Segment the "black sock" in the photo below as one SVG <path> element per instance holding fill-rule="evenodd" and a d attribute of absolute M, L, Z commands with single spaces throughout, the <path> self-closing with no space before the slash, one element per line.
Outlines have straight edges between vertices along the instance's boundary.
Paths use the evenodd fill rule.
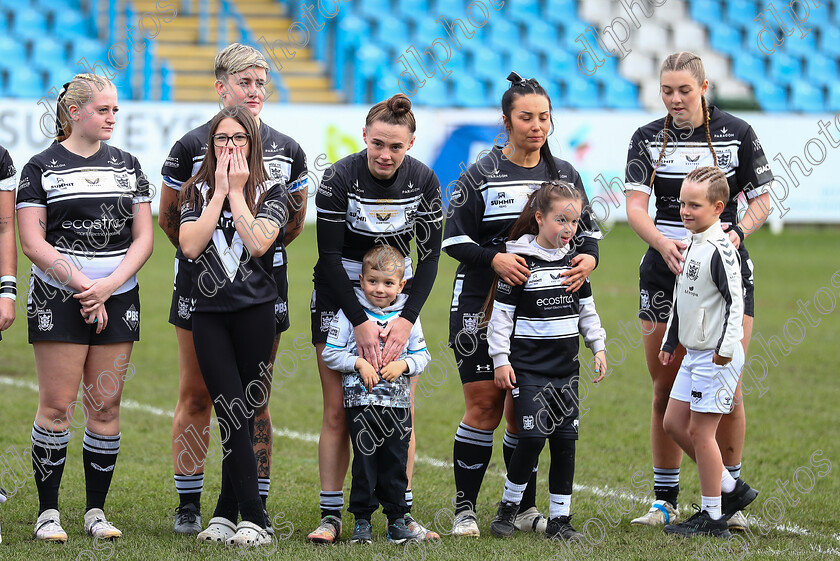
<path fill-rule="evenodd" d="M 535 506 L 536 496 L 536 486 L 538 467 L 538 461 L 533 469 L 533 473 L 527 484 L 520 505 L 520 512 L 523 512 Z M 503 454 L 506 468 L 506 472 L 509 468 L 510 462 L 514 450 L 518 441 L 518 436 L 506 430 L 503 441 Z"/>
<path fill-rule="evenodd" d="M 111 482 L 118 456 L 120 444 L 120 434 L 114 435 L 99 435 L 86 429 L 83 441 L 83 457 L 86 487 L 86 510 L 93 508 L 103 508 Z"/>
<path fill-rule="evenodd" d="M 487 467 L 492 455 L 493 437 L 493 431 L 482 430 L 473 428 L 461 423 L 457 430 L 453 450 L 453 460 L 454 474 L 457 492 L 456 501 L 456 513 L 469 509 L 475 511 L 477 498 Z"/>
<path fill-rule="evenodd" d="M 265 516 L 265 512 L 262 501 L 259 499 L 252 499 L 238 503 L 238 507 L 242 521 L 248 521 L 258 525 L 263 528 L 267 528 L 267 522 Z"/>
<path fill-rule="evenodd" d="M 551 458 L 551 463 L 549 473 L 549 493 L 557 495 L 571 495 L 572 491 L 575 467 L 575 457 L 576 441 L 571 439 L 557 438 L 550 438 L 549 443 Z"/>
<path fill-rule="evenodd" d="M 219 496 L 213 517 L 222 517 L 236 524 L 239 513 L 239 505 L 236 496 L 233 484 L 228 474 L 223 469 L 222 476 L 222 482 Z"/>
<path fill-rule="evenodd" d="M 204 473 L 190 475 L 174 474 L 176 489 L 179 495 L 180 507 L 184 507 L 188 504 L 193 504 L 200 508 L 200 503 L 203 487 Z"/>
<path fill-rule="evenodd" d="M 47 509 L 58 509 L 58 501 L 59 489 L 66 459 L 67 446 L 71 435 L 68 430 L 53 432 L 34 424 L 31 436 L 31 455 L 36 485 L 39 497 L 39 515 Z"/>
<path fill-rule="evenodd" d="M 663 500 L 668 502 L 676 508 L 678 507 L 679 480 L 680 468 L 660 468 L 654 467 L 654 490 L 656 500 Z"/>

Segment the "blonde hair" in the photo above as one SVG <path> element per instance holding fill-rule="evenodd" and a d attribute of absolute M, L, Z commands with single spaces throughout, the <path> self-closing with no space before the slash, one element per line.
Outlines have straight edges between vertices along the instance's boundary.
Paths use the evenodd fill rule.
<path fill-rule="evenodd" d="M 720 168 L 708 166 L 695 168 L 684 178 L 683 183 L 690 182 L 698 184 L 709 183 L 706 192 L 707 201 L 713 204 L 721 200 L 724 206 L 728 204 L 730 197 L 730 189 L 725 174 Z"/>
<path fill-rule="evenodd" d="M 701 87 L 706 80 L 705 70 L 702 61 L 698 55 L 687 51 L 681 51 L 670 55 L 663 61 L 660 71 L 660 77 L 664 72 L 677 71 L 688 71 Z M 651 188 L 657 171 L 665 154 L 670 134 L 668 129 L 672 122 L 670 112 L 666 117 L 663 129 L 663 141 L 650 181 Z M 708 107 L 705 96 L 701 96 L 701 103 L 703 114 L 703 122 L 707 144 L 712 154 L 714 165 L 718 165 L 717 157 L 711 140 L 709 122 L 710 118 Z"/>
<path fill-rule="evenodd" d="M 377 245 L 366 252 L 363 258 L 362 264 L 362 274 L 370 270 L 375 270 L 390 274 L 398 275 L 401 280 L 404 276 L 405 272 L 405 258 L 399 250 L 389 245 Z"/>
<path fill-rule="evenodd" d="M 95 93 L 100 92 L 109 87 L 114 87 L 112 82 L 108 78 L 90 73 L 76 74 L 71 81 L 64 84 L 57 96 L 56 121 L 56 140 L 60 142 L 65 140 L 72 134 L 72 121 L 69 111 L 71 105 L 81 108 L 91 102 Z"/>
<path fill-rule="evenodd" d="M 237 43 L 232 43 L 219 52 L 215 57 L 214 66 L 215 77 L 220 80 L 227 74 L 231 74 L 241 72 L 252 67 L 256 67 L 265 69 L 267 74 L 270 70 L 269 65 L 261 52 L 250 46 Z"/>

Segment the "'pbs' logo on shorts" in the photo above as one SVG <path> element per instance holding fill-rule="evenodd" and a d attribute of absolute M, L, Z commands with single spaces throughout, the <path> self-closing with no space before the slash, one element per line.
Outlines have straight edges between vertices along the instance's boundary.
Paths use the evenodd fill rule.
<path fill-rule="evenodd" d="M 131 331 L 135 331 L 139 328 L 139 312 L 132 303 L 132 305 L 126 311 L 123 318 L 124 321 Z"/>

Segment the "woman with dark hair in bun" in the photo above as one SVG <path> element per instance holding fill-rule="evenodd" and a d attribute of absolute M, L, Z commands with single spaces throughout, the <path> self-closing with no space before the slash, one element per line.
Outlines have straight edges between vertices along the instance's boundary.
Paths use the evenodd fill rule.
<path fill-rule="evenodd" d="M 460 262 L 455 277 L 450 317 L 450 343 L 457 359 L 467 408 L 455 436 L 453 460 L 457 493 L 453 535 L 479 537 L 476 515 L 476 501 L 484 475 L 492 454 L 493 432 L 501 421 L 507 392 L 495 386 L 493 362 L 488 354 L 486 319 L 480 315 L 495 274 L 509 285 L 516 286 L 525 282 L 530 274 L 523 257 L 505 252 L 505 243 L 528 198 L 544 181 L 559 180 L 571 183 L 583 196 L 583 210 L 575 244 L 579 255 L 572 260 L 573 268 L 552 281 L 566 286 L 568 291 L 577 291 L 597 265 L 599 231 L 592 219 L 581 178 L 572 165 L 552 155 L 547 140 L 552 131 L 551 101 L 544 88 L 534 79 L 523 79 L 513 71 L 507 78 L 510 84 L 501 101 L 503 121 L 509 140 L 502 146 L 495 146 L 463 172 L 451 197 L 442 247 L 448 254 Z M 536 470 L 524 494 L 515 524 L 518 530 L 544 532 L 547 523 L 534 505 Z M 518 430 L 512 419 L 512 405 L 504 441 L 504 457 L 507 465 L 516 446 Z"/>
<path fill-rule="evenodd" d="M 344 407 L 341 374 L 328 368 L 322 358 L 331 320 L 340 308 L 354 326 L 354 335 L 361 355 L 377 369 L 395 359 L 406 345 L 413 325 L 434 284 L 441 244 L 442 213 L 440 184 L 432 169 L 405 153 L 414 145 L 416 124 L 409 99 L 402 93 L 373 106 L 368 114 L 363 132 L 366 149 L 339 160 L 326 171 L 316 196 L 319 259 L 314 269 L 314 287 L 311 305 L 312 335 L 316 350 L 324 402 L 323 419 L 319 445 L 319 455 L 321 524 L 307 538 L 314 543 L 335 543 L 341 535 L 341 515 L 344 505 L 342 489 L 350 458 L 350 441 Z M 405 272 L 407 300 L 401 316 L 383 329 L 367 317 L 353 290 L 358 284 L 364 254 L 375 245 L 391 245 L 410 256 L 412 239 L 416 244 L 418 262 L 414 270 L 411 258 L 406 258 Z M 409 516 L 406 510 L 405 523 L 417 539 L 438 538 L 437 534 L 429 531 Z M 414 437 L 412 432 L 408 462 L 407 508 L 412 507 L 411 478 L 413 469 Z"/>

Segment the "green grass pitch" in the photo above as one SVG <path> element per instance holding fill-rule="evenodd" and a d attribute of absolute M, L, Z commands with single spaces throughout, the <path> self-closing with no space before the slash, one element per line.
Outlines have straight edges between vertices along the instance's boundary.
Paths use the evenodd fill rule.
<path fill-rule="evenodd" d="M 308 340 L 312 267 L 317 255 L 312 225 L 289 249 L 292 329 L 281 340 L 281 386 L 275 389 L 271 404 L 275 433 L 269 510 L 289 538 L 262 552 L 239 552 L 197 543 L 192 537 L 176 537 L 171 530 L 176 498 L 170 456 L 171 414 L 176 402 L 178 378 L 174 330 L 167 322 L 171 291 L 173 247 L 157 231 L 155 253 L 141 272 L 142 336 L 131 359 L 136 371 L 124 390 L 121 454 L 106 507 L 110 519 L 125 532 L 122 541 L 96 543 L 82 534 L 84 501 L 80 432 L 72 438 L 61 493 L 62 521 L 71 539 L 63 546 L 33 542 L 31 535 L 38 505 L 34 482 L 25 473 L 30 461 L 17 459 L 27 447 L 37 402 L 33 354 L 26 340 L 26 320 L 22 313 L 0 343 L 0 484 L 15 492 L 0 509 L 0 560 L 68 559 L 72 560 L 245 559 L 452 559 L 484 561 L 508 559 L 709 559 L 822 559 L 840 557 L 837 513 L 840 508 L 840 449 L 836 432 L 840 394 L 840 321 L 834 308 L 840 295 L 840 230 L 833 228 L 788 228 L 781 236 L 762 231 L 748 241 L 757 276 L 755 332 L 749 355 L 761 357 L 768 366 L 765 379 L 758 359 L 745 379 L 748 422 L 743 476 L 762 493 L 748 512 L 754 517 L 754 531 L 727 543 L 700 539 L 685 541 L 665 536 L 660 529 L 630 527 L 629 520 L 646 510 L 651 491 L 649 425 L 651 386 L 632 321 L 638 300 L 637 269 L 644 246 L 625 225 L 616 226 L 601 244 L 601 264 L 592 277 L 597 306 L 611 342 L 611 373 L 603 383 L 588 387 L 580 426 L 573 506 L 575 526 L 587 535 L 584 544 L 569 546 L 522 534 L 505 541 L 492 538 L 488 528 L 502 491 L 501 430 L 496 433 L 497 446 L 479 498 L 480 540 L 457 540 L 445 535 L 438 545 L 389 546 L 384 540 L 384 515 L 374 515 L 375 544 L 366 548 L 348 545 L 352 516 L 345 515 L 344 542 L 334 547 L 313 547 L 304 537 L 318 522 L 317 434 L 320 426 L 321 402 L 317 370 Z M 414 515 L 443 534 L 450 530 L 454 487 L 451 465 L 453 435 L 464 409 L 459 375 L 441 348 L 447 337 L 448 306 L 456 263 L 442 255 L 437 284 L 421 315 L 433 359 L 444 367 L 425 380 L 416 407 L 418 458 L 414 483 Z M 219 454 L 208 459 L 203 506 L 205 522 L 211 515 L 219 485 Z M 686 458 L 681 480 L 683 512 L 700 499 L 695 467 Z M 548 452 L 542 458 L 537 505 L 547 511 Z M 18 275 L 24 278 L 29 262 L 21 258 Z M 770 344 L 770 354 L 758 342 L 759 335 Z"/>

